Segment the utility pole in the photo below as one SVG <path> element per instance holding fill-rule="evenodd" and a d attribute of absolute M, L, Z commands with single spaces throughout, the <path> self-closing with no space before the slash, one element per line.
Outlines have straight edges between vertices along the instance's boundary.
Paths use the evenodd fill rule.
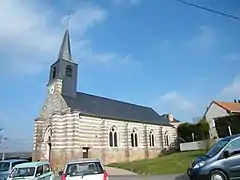
<path fill-rule="evenodd" d="M 2 161 L 6 160 L 5 159 L 6 147 L 5 142 L 7 139 L 6 135 L 4 138 L 1 139 L 3 139 L 1 143 L 3 143 L 3 148 L 2 157 Z"/>
<path fill-rule="evenodd" d="M 6 149 L 5 151 L 6 147 L 5 145 L 3 148 L 2 157 L 2 161 L 6 160 L 5 159 L 5 153 Z"/>

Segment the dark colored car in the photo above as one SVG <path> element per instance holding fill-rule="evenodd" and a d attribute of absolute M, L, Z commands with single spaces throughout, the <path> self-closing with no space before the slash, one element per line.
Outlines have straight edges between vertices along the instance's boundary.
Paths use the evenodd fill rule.
<path fill-rule="evenodd" d="M 229 136 L 221 139 L 213 145 L 213 146 L 204 156 L 198 157 L 195 159 L 193 161 L 190 165 L 187 171 L 187 173 L 191 180 L 235 180 L 240 179 L 240 134 L 236 134 L 238 135 Z"/>

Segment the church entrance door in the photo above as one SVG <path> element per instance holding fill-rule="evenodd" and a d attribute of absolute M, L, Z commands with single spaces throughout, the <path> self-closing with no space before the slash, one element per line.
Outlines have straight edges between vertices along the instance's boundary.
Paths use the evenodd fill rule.
<path fill-rule="evenodd" d="M 87 147 L 83 147 L 82 149 L 83 155 L 82 153 L 83 158 L 88 158 L 89 156 L 89 148 Z"/>
<path fill-rule="evenodd" d="M 51 154 L 52 146 L 51 138 L 52 132 L 50 127 L 49 126 L 46 130 L 45 134 L 44 135 L 44 143 L 45 149 L 43 153 L 44 153 L 44 157 L 42 158 L 50 162 L 51 158 Z"/>
<path fill-rule="evenodd" d="M 52 148 L 51 141 L 51 137 L 49 135 L 48 140 L 48 144 L 47 142 L 48 146 L 48 149 L 47 147 L 48 151 L 48 157 L 50 163 L 51 157 L 51 148 L 52 150 L 51 146 Z"/>

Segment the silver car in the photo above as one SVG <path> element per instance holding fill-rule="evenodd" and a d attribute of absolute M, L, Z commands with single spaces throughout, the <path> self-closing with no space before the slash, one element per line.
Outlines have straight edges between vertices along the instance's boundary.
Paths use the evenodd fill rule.
<path fill-rule="evenodd" d="M 0 161 L 0 180 L 6 180 L 9 174 L 15 165 L 24 163 L 28 162 L 27 160 L 23 159 L 12 159 L 8 160 Z"/>
<path fill-rule="evenodd" d="M 92 159 L 86 158 L 88 159 L 82 159 L 74 161 L 68 162 L 65 166 L 64 170 L 59 172 L 58 174 L 61 176 L 61 180 L 80 180 L 78 179 L 85 180 L 109 180 L 107 171 L 104 168 L 103 164 L 97 159 Z"/>

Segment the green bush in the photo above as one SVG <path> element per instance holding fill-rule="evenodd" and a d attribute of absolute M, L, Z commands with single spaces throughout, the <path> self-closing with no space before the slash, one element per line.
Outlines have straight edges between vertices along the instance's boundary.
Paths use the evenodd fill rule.
<path fill-rule="evenodd" d="M 209 127 L 208 123 L 204 120 L 200 120 L 199 122 L 195 124 L 190 123 L 186 123 L 188 122 L 179 125 L 177 130 L 178 132 L 178 136 L 183 139 L 187 142 L 191 142 L 193 141 L 192 137 L 192 133 L 194 133 L 194 139 L 195 141 L 199 141 L 209 139 Z"/>
<path fill-rule="evenodd" d="M 227 116 L 219 118 L 215 120 L 215 124 L 216 128 L 219 138 L 225 137 L 231 134 L 229 134 L 228 126 L 232 127 L 231 128 L 231 132 L 232 134 L 236 134 L 240 133 L 240 115 L 229 115 L 231 116 Z"/>

